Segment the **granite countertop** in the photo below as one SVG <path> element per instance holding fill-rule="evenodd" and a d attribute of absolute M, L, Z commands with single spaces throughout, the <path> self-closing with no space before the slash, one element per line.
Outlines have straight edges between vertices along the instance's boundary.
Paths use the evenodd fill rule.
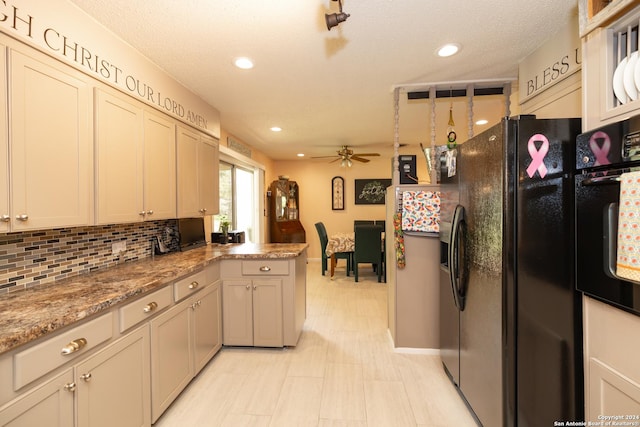
<path fill-rule="evenodd" d="M 183 252 L 178 252 L 132 262 L 127 262 L 117 266 L 10 293 L 0 295 L 0 354 L 6 352 L 87 317 L 108 310 L 115 305 L 168 284 L 178 277 L 184 276 L 196 271 L 216 260 L 233 259 L 293 258 L 299 255 L 309 246 L 305 243 L 293 244 L 213 244 Z"/>

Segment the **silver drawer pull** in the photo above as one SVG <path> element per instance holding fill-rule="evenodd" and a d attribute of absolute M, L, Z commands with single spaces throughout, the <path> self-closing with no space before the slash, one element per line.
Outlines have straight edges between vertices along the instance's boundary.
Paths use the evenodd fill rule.
<path fill-rule="evenodd" d="M 145 313 L 149 313 L 155 310 L 158 306 L 159 305 L 155 302 L 151 302 L 144 306 L 143 310 Z"/>
<path fill-rule="evenodd" d="M 66 355 L 71 354 L 80 350 L 86 346 L 88 341 L 84 338 L 80 338 L 72 341 L 62 348 L 61 353 L 61 354 Z"/>
<path fill-rule="evenodd" d="M 27 221 L 28 219 L 28 215 L 26 214 L 20 214 L 22 215 L 18 215 L 17 214 L 16 219 L 22 221 Z"/>
<path fill-rule="evenodd" d="M 1 216 L 0 217 L 0 221 L 5 222 L 9 222 L 11 218 L 10 217 L 10 216 L 5 214 Z"/>
<path fill-rule="evenodd" d="M 188 287 L 190 289 L 196 289 L 199 285 L 200 284 L 196 281 L 194 281 L 190 283 Z"/>
<path fill-rule="evenodd" d="M 260 271 L 265 272 L 271 271 L 271 268 L 268 266 L 263 266 L 259 268 Z"/>
<path fill-rule="evenodd" d="M 64 389 L 69 392 L 74 392 L 76 389 L 76 383 L 74 382 L 70 382 L 72 383 L 67 383 L 64 385 Z"/>
<path fill-rule="evenodd" d="M 85 373 L 87 374 L 83 374 L 79 377 L 84 381 L 89 383 L 92 377 L 92 374 L 90 373 Z"/>

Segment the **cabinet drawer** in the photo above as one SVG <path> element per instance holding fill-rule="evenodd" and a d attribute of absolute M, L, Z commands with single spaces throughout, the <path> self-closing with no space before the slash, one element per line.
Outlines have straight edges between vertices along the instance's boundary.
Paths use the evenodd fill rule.
<path fill-rule="evenodd" d="M 98 318 L 83 324 L 14 355 L 14 390 L 18 390 L 25 385 L 82 354 L 111 338 L 113 334 L 112 314 L 108 313 Z"/>
<path fill-rule="evenodd" d="M 126 305 L 119 310 L 120 324 L 120 332 L 123 332 L 133 326 L 142 321 L 151 317 L 165 308 L 169 306 L 173 302 L 172 297 L 171 286 L 167 286 L 163 288 Z"/>
<path fill-rule="evenodd" d="M 203 288 L 208 284 L 207 279 L 207 274 L 205 270 L 199 272 L 186 277 L 174 283 L 174 298 L 176 302 L 189 296 Z"/>
<path fill-rule="evenodd" d="M 260 260 L 252 260 L 242 261 L 242 275 L 258 275 L 262 276 L 275 275 L 289 275 L 289 261 L 285 260 L 280 260 L 262 259 Z"/>

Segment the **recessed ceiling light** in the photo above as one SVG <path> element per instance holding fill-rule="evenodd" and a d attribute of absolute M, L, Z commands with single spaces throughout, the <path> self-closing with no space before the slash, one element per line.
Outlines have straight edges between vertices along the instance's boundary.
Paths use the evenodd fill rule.
<path fill-rule="evenodd" d="M 277 126 L 273 126 L 275 127 L 271 127 L 270 130 L 274 132 L 278 132 L 282 131 L 282 128 L 281 128 Z"/>
<path fill-rule="evenodd" d="M 484 119 L 483 119 L 476 121 L 475 124 L 478 125 L 486 125 L 488 122 L 488 120 Z"/>
<path fill-rule="evenodd" d="M 306 155 L 303 153 L 298 153 L 297 156 L 299 157 L 303 157 Z"/>
<path fill-rule="evenodd" d="M 254 67 L 253 61 L 250 59 L 246 57 L 239 57 L 234 60 L 234 63 L 236 67 L 243 69 L 250 69 Z"/>
<path fill-rule="evenodd" d="M 437 50 L 437 55 L 441 57 L 446 57 L 451 56 L 457 53 L 460 49 L 460 45 L 455 43 L 450 43 L 445 45 L 444 45 Z"/>

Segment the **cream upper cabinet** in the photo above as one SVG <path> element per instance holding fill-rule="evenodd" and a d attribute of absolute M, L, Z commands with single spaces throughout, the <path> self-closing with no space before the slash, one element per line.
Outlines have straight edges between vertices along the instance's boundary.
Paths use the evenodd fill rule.
<path fill-rule="evenodd" d="M 144 218 L 143 203 L 143 146 L 142 142 L 143 128 L 143 113 L 142 108 L 122 95 L 111 94 L 101 90 L 96 90 L 96 179 L 97 223 L 102 224 L 140 221 Z"/>
<path fill-rule="evenodd" d="M 91 224 L 92 173 L 93 169 L 91 88 L 86 76 L 44 55 L 31 51 L 27 54 L 17 50 L 9 49 L 9 107 L 11 112 L 9 126 L 9 169 L 9 214 L 4 206 L 0 215 L 9 215 L 9 226 L 12 231 L 86 225 Z M 0 193 L 3 205 L 6 199 L 5 195 Z M 7 180 L 6 173 L 1 180 Z M 2 185 L 4 192 L 8 185 Z"/>
<path fill-rule="evenodd" d="M 11 218 L 9 207 L 9 178 L 8 155 L 9 150 L 8 146 L 7 99 L 7 92 L 6 85 L 0 85 L 0 166 L 2 167 L 0 170 L 0 232 L 9 232 Z M 1 81 L 6 82 L 6 46 L 0 43 L 0 73 Z"/>
<path fill-rule="evenodd" d="M 218 210 L 218 148 L 217 143 L 214 139 L 182 126 L 177 126 L 177 155 L 178 217 L 195 217 L 216 214 Z"/>
<path fill-rule="evenodd" d="M 146 219 L 167 219 L 176 217 L 176 157 L 175 124 L 170 120 L 160 115 L 145 111 L 144 116 L 144 207 Z"/>
<path fill-rule="evenodd" d="M 147 220 L 176 218 L 176 162 L 175 123 L 161 114 L 146 109 L 138 102 L 116 92 L 109 92 L 98 89 L 96 93 L 96 145 L 97 179 L 96 183 L 97 215 L 97 224 L 133 222 Z"/>

